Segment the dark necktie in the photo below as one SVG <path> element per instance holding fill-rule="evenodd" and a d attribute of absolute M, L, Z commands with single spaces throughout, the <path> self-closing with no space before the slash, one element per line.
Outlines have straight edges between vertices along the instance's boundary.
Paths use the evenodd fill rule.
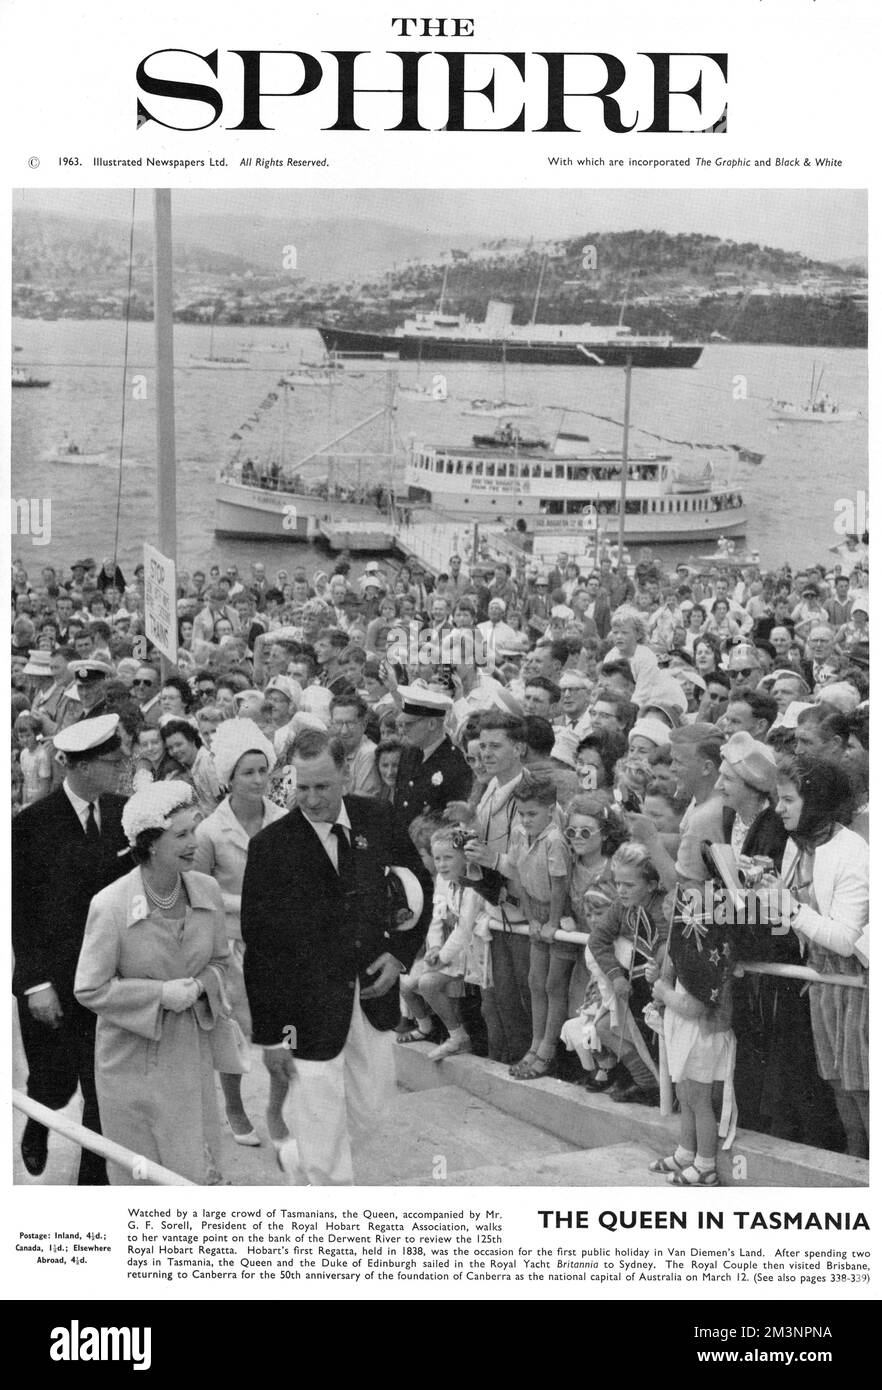
<path fill-rule="evenodd" d="M 94 803 L 89 802 L 88 812 L 85 824 L 85 831 L 86 839 L 93 843 L 98 842 L 101 837 L 101 833 L 95 817 L 95 808 Z"/>
<path fill-rule="evenodd" d="M 345 827 L 339 823 L 335 823 L 332 828 L 332 832 L 337 840 L 337 872 L 342 882 L 348 883 L 351 877 L 353 866 L 353 857 L 351 845 Z"/>

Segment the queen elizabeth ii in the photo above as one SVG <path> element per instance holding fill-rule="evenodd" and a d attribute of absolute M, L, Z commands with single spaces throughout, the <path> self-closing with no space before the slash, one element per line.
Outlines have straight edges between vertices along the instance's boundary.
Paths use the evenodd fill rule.
<path fill-rule="evenodd" d="M 190 786 L 178 782 L 156 783 L 130 797 L 122 812 L 122 825 L 137 867 L 92 899 L 75 981 L 78 1002 L 97 1013 L 95 1071 L 102 1130 L 105 1136 L 197 1183 L 217 1182 L 220 1131 L 210 1038 L 216 1020 L 226 1013 L 224 979 L 229 953 L 221 891 L 209 876 L 192 871 L 198 810 Z M 123 1165 L 107 1163 L 110 1184 L 125 1185 L 136 1179 Z"/>

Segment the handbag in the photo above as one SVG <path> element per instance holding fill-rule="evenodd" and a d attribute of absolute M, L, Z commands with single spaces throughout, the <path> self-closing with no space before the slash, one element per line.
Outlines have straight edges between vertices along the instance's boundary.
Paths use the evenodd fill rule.
<path fill-rule="evenodd" d="M 215 971 L 218 977 L 220 1002 L 225 1014 L 216 1017 L 214 1026 L 209 1033 L 214 1070 L 225 1074 L 240 1075 L 250 1072 L 252 1063 L 249 1044 L 238 1021 L 231 1016 L 232 1007 L 227 991 L 225 982 L 219 971 Z"/>

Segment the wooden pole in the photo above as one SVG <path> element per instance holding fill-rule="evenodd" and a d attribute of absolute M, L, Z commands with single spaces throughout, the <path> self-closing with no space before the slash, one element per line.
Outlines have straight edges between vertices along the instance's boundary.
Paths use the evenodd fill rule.
<path fill-rule="evenodd" d="M 632 367 L 632 355 L 628 352 L 625 369 L 625 397 L 622 444 L 622 457 L 620 487 L 618 536 L 618 560 L 617 569 L 620 573 L 623 564 L 625 523 L 625 515 L 627 492 L 629 447 L 630 410 Z"/>
<path fill-rule="evenodd" d="M 171 211 L 171 190 L 158 188 L 154 193 L 154 329 L 156 372 L 157 509 L 157 548 L 176 565 L 176 455 L 175 432 L 173 312 L 173 273 Z M 161 671 L 163 680 L 172 670 L 173 664 L 163 654 L 161 662 Z"/>

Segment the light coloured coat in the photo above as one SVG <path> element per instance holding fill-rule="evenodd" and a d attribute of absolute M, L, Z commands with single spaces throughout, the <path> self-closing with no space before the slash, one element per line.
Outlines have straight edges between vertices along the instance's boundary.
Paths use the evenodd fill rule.
<path fill-rule="evenodd" d="M 792 921 L 793 929 L 804 939 L 845 957 L 853 956 L 855 944 L 863 934 L 869 920 L 869 846 L 859 835 L 847 828 L 841 828 L 831 839 L 817 848 L 814 861 L 813 887 L 818 906 L 817 912 L 806 904 L 801 904 Z M 786 884 L 790 878 L 798 857 L 797 845 L 790 839 L 785 847 L 781 875 Z"/>
<path fill-rule="evenodd" d="M 98 1015 L 95 1050 L 95 1071 L 102 1130 L 107 1137 L 199 1184 L 208 1178 L 207 1155 L 218 1154 L 220 1135 L 210 1037 L 216 1018 L 225 1016 L 222 985 L 229 953 L 220 890 L 211 878 L 193 871 L 183 876 L 189 902 L 181 932 L 150 908 L 139 867 L 97 894 L 91 904 L 74 984 L 76 999 Z M 205 992 L 192 1007 L 178 1014 L 162 1007 L 162 983 L 190 976 L 201 982 Z M 131 1184 L 133 1175 L 120 1165 L 107 1163 L 111 1184 Z"/>

